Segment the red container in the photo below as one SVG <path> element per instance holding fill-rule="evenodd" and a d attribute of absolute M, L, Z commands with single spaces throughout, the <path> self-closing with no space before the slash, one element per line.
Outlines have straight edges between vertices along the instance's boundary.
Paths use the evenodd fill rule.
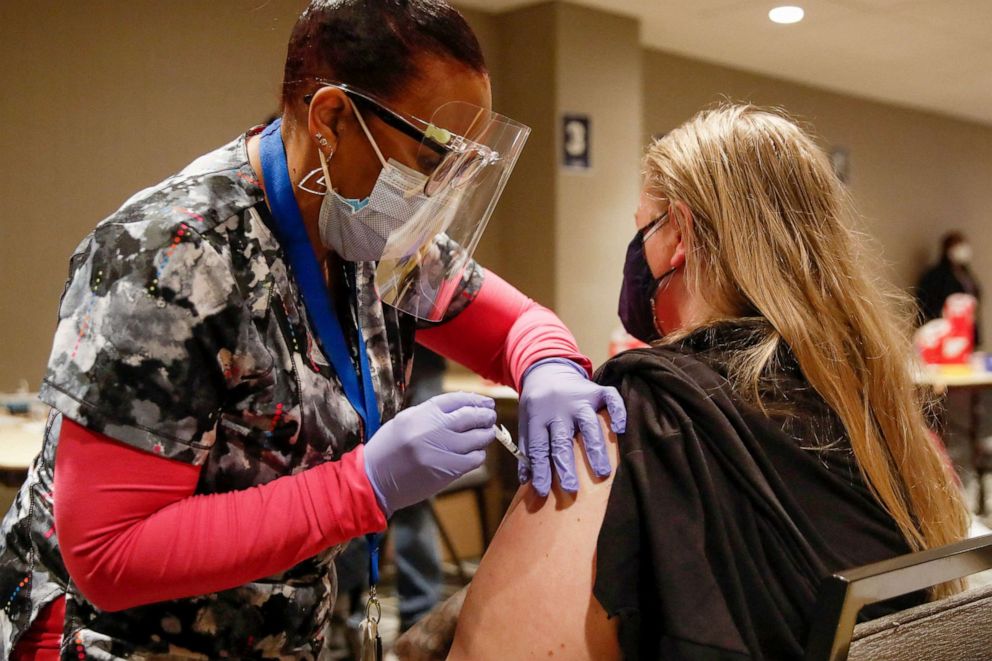
<path fill-rule="evenodd" d="M 947 298 L 944 306 L 942 318 L 933 320 L 923 325 L 914 335 L 914 341 L 923 361 L 928 364 L 967 364 L 974 350 L 974 323 L 977 300 L 973 296 L 965 294 L 953 294 Z"/>

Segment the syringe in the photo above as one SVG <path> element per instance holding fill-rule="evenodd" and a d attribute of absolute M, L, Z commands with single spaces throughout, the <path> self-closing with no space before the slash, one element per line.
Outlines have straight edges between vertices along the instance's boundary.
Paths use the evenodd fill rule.
<path fill-rule="evenodd" d="M 520 461 L 527 463 L 528 460 L 526 456 L 513 442 L 510 432 L 501 424 L 497 430 L 496 437 L 497 440 Z"/>

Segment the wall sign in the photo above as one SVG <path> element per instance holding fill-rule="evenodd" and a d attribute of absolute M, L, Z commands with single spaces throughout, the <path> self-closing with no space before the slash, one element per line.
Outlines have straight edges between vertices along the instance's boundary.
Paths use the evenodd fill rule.
<path fill-rule="evenodd" d="M 588 115 L 576 114 L 564 114 L 562 118 L 562 163 L 564 167 L 572 169 L 583 170 L 589 169 L 591 165 L 590 150 L 591 135 L 590 130 L 590 119 Z"/>

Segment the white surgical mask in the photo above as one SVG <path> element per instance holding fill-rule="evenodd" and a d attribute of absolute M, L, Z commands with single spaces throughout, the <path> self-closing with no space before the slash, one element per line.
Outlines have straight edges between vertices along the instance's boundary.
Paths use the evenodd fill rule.
<path fill-rule="evenodd" d="M 381 162 L 382 169 L 369 196 L 360 200 L 344 198 L 333 189 L 326 157 L 318 150 L 327 190 L 321 205 L 319 217 L 319 231 L 322 243 L 346 261 L 358 262 L 377 261 L 381 259 L 389 236 L 415 215 L 428 199 L 423 190 L 428 177 L 391 159 L 387 163 L 370 133 L 358 109 L 353 106 L 357 119 Z"/>
<path fill-rule="evenodd" d="M 972 250 L 970 245 L 966 243 L 958 243 L 950 248 L 948 251 L 948 258 L 953 264 L 961 266 L 967 265 L 971 262 L 972 256 Z"/>

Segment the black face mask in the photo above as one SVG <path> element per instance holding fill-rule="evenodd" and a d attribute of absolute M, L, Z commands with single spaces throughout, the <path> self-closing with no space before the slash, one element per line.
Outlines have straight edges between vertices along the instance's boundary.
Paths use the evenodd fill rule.
<path fill-rule="evenodd" d="M 645 236 L 654 231 L 667 220 L 667 213 L 655 222 L 639 230 L 628 245 L 620 294 L 618 312 L 621 322 L 628 333 L 642 342 L 650 343 L 663 337 L 655 322 L 654 301 L 659 285 L 675 271 L 674 266 L 659 277 L 654 276 L 648 263 L 644 251 Z"/>

